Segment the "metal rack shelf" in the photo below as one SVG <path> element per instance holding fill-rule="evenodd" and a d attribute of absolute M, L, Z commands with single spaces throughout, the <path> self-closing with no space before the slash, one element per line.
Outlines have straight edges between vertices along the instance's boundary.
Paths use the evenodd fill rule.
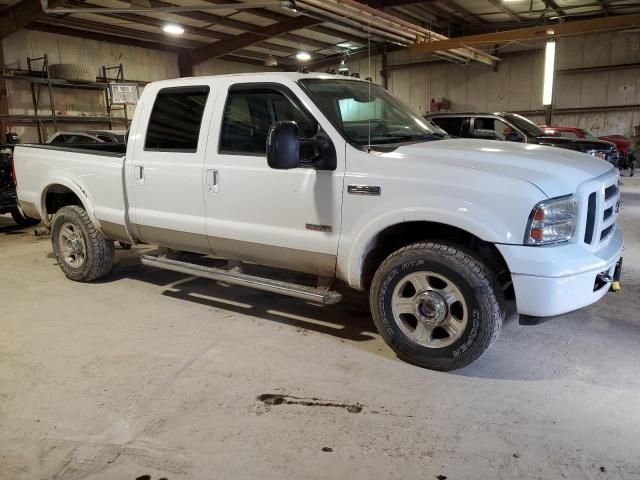
<path fill-rule="evenodd" d="M 5 69 L 4 73 L 0 74 L 0 79 L 7 81 L 25 82 L 30 85 L 34 115 L 1 115 L 0 118 L 5 119 L 12 123 L 19 123 L 24 124 L 33 123 L 37 129 L 39 142 L 43 143 L 44 123 L 53 123 L 54 130 L 58 130 L 58 123 L 98 123 L 108 124 L 110 129 L 116 124 L 124 124 L 125 129 L 130 125 L 126 106 L 119 108 L 114 108 L 110 97 L 110 82 L 117 82 L 124 83 L 123 64 L 113 67 L 102 66 L 102 82 L 77 82 L 50 78 L 48 57 L 45 53 L 42 57 L 27 57 L 27 70 L 13 70 Z M 61 115 L 56 113 L 54 91 L 58 89 L 68 89 L 89 90 L 103 93 L 105 97 L 106 116 L 86 115 Z M 51 112 L 44 115 L 40 115 L 42 88 L 46 88 L 49 100 L 49 105 L 43 107 Z M 123 111 L 124 115 L 116 117 L 112 116 L 115 111 Z M 108 73 L 115 71 L 115 78 L 109 78 Z M 39 68 L 35 68 L 34 64 L 39 64 Z"/>
<path fill-rule="evenodd" d="M 128 123 L 128 119 L 121 117 L 91 116 L 55 115 L 55 122 L 68 123 Z M 0 118 L 9 120 L 14 123 L 54 122 L 54 117 L 50 115 L 0 115 Z"/>

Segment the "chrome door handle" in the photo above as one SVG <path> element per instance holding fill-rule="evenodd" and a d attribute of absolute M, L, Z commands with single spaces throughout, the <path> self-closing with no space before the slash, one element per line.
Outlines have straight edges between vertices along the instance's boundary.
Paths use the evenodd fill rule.
<path fill-rule="evenodd" d="M 144 166 L 139 165 L 135 165 L 134 168 L 134 173 L 135 183 L 139 185 L 143 185 L 145 184 L 144 173 Z"/>
<path fill-rule="evenodd" d="M 206 178 L 207 188 L 209 192 L 214 193 L 219 193 L 219 174 L 218 170 L 214 169 L 207 169 L 206 174 Z"/>

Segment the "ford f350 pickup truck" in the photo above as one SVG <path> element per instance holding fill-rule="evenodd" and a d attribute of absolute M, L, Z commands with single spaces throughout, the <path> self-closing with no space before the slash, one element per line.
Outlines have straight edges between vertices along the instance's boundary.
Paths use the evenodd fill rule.
<path fill-rule="evenodd" d="M 229 260 L 229 265 L 258 265 L 314 275 L 319 279 L 317 288 L 249 274 L 246 269 L 209 267 L 161 256 L 142 256 L 143 264 L 324 303 L 335 303 L 342 298 L 332 285 L 342 282 L 354 289 L 368 290 L 373 320 L 382 337 L 402 360 L 440 371 L 460 368 L 480 357 L 498 336 L 505 314 L 505 296 L 513 295 L 521 318 L 556 316 L 591 304 L 603 297 L 619 274 L 623 237 L 615 224 L 619 208 L 618 171 L 607 162 L 584 154 L 537 145 L 448 138 L 381 87 L 363 80 L 304 73 L 265 73 L 178 79 L 148 84 L 137 106 L 126 148 L 115 145 L 74 148 L 28 145 L 15 147 L 15 164 L 19 202 L 26 213 L 51 225 L 53 249 L 63 273 L 72 280 L 87 282 L 108 274 L 112 266 L 115 241 L 152 244 Z"/>

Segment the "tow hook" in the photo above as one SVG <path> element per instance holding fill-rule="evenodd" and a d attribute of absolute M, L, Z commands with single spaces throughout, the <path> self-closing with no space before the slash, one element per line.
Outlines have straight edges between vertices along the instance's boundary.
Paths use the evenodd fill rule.
<path fill-rule="evenodd" d="M 605 272 L 604 272 L 597 275 L 597 280 L 603 283 L 609 284 L 609 291 L 617 293 L 621 290 L 621 286 L 619 280 L 619 275 L 615 276 L 615 272 L 613 277 Z"/>

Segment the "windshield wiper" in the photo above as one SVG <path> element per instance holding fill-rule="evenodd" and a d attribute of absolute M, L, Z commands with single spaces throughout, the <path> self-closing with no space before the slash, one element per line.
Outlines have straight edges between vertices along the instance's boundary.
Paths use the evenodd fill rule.
<path fill-rule="evenodd" d="M 377 134 L 373 136 L 375 137 L 392 138 L 400 140 L 418 139 L 429 140 L 442 139 L 446 135 L 438 132 L 434 132 L 432 133 L 403 134 L 401 133 L 387 133 Z"/>

